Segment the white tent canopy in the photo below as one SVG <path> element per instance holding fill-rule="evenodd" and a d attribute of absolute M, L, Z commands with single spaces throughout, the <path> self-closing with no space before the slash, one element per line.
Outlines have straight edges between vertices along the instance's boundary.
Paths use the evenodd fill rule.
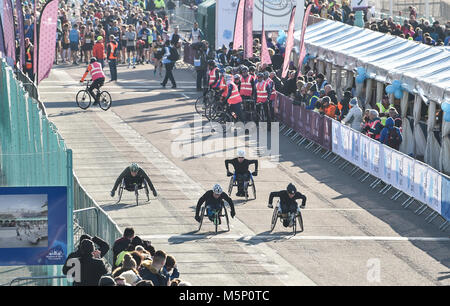
<path fill-rule="evenodd" d="M 425 101 L 432 100 L 440 104 L 446 101 L 450 101 L 450 53 L 448 49 L 439 47 L 433 47 L 411 41 L 398 37 L 352 26 L 329 20 L 324 20 L 308 26 L 305 36 L 305 42 L 307 53 L 316 57 L 320 60 L 334 64 L 348 70 L 354 70 L 358 67 L 364 67 L 369 77 L 384 83 L 391 83 L 398 79 L 409 92 L 420 95 Z M 299 44 L 301 31 L 297 31 L 295 35 L 296 45 Z"/>

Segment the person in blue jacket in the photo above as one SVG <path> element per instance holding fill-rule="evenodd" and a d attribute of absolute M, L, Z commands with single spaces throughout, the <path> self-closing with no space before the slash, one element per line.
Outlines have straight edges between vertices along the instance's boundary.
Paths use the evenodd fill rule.
<path fill-rule="evenodd" d="M 385 127 L 382 129 L 380 137 L 380 142 L 387 145 L 392 148 L 398 150 L 400 145 L 402 141 L 402 137 L 400 129 L 394 126 L 394 119 L 390 117 L 386 120 L 386 122 Z"/>

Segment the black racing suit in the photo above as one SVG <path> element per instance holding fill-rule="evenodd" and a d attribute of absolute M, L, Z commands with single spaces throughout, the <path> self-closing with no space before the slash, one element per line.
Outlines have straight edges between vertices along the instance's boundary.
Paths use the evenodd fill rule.
<path fill-rule="evenodd" d="M 134 177 L 131 175 L 131 171 L 129 167 L 128 167 L 124 169 L 124 170 L 117 179 L 113 188 L 112 191 L 115 192 L 117 188 L 122 181 L 123 178 L 125 182 L 125 189 L 129 191 L 135 191 L 135 184 L 139 190 L 140 189 L 144 188 L 142 185 L 145 181 L 152 191 L 154 196 L 156 196 L 156 191 L 150 179 L 143 169 L 139 168 L 138 172 L 137 173 Z"/>
<path fill-rule="evenodd" d="M 218 199 L 214 198 L 214 194 L 212 190 L 209 190 L 199 199 L 197 204 L 195 217 L 198 219 L 201 206 L 205 203 L 208 211 L 215 211 L 220 210 L 224 200 L 229 204 L 231 210 L 230 213 L 233 218 L 235 214 L 234 204 L 232 200 L 226 193 L 222 192 L 222 193 Z M 212 214 L 207 214 L 210 219 L 212 222 Z"/>
<path fill-rule="evenodd" d="M 293 198 L 290 198 L 288 193 L 286 190 L 284 190 L 277 192 L 271 192 L 269 198 L 269 204 L 272 204 L 274 196 L 275 197 L 279 197 L 280 199 L 280 204 L 281 212 L 282 214 L 291 213 L 295 213 L 297 210 L 298 205 L 296 201 L 298 199 L 302 199 L 302 205 L 303 207 L 306 203 L 306 196 L 300 193 L 301 192 L 296 192 Z M 286 227 L 289 225 L 290 221 L 286 217 L 283 221 L 283 225 Z"/>
<path fill-rule="evenodd" d="M 239 158 L 235 158 L 230 160 L 225 160 L 225 165 L 227 172 L 227 176 L 231 174 L 229 170 L 229 164 L 232 164 L 234 168 L 236 176 L 236 179 L 238 183 L 238 193 L 243 193 L 244 191 L 244 182 L 246 182 L 250 180 L 250 174 L 249 167 L 251 164 L 255 164 L 255 170 L 254 175 L 257 175 L 258 167 L 258 161 L 256 160 L 249 160 L 245 159 L 240 163 L 238 159 Z"/>

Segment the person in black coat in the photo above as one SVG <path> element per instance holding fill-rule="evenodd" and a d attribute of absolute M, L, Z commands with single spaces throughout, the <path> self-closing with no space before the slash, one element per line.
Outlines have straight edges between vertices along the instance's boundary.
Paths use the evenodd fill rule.
<path fill-rule="evenodd" d="M 134 236 L 135 233 L 133 228 L 126 228 L 124 231 L 123 237 L 122 237 L 118 239 L 114 242 L 112 250 L 113 250 L 113 267 L 116 268 L 115 264 L 117 257 L 122 251 L 126 250 L 133 240 Z"/>
<path fill-rule="evenodd" d="M 79 262 L 80 266 L 79 282 L 74 281 L 73 286 L 98 286 L 100 278 L 104 275 L 109 273 L 107 266 L 95 251 L 94 243 L 88 239 L 84 239 L 81 243 L 79 248 L 80 252 Z M 76 274 L 75 279 L 76 281 Z"/>
<path fill-rule="evenodd" d="M 79 246 L 77 250 L 69 254 L 64 265 L 62 269 L 63 274 L 67 276 L 67 274 L 71 268 L 71 266 L 67 266 L 67 263 L 70 259 L 75 258 L 81 257 L 81 253 L 80 249 L 81 245 L 81 242 L 86 239 L 92 241 L 98 248 L 99 249 L 94 252 L 98 253 L 100 258 L 103 258 L 109 250 L 110 248 L 109 244 L 100 238 L 95 236 L 93 237 L 85 234 L 80 237 L 80 242 Z"/>

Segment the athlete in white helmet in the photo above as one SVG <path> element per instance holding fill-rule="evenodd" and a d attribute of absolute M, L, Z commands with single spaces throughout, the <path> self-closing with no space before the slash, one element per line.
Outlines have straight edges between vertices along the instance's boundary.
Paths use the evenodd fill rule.
<path fill-rule="evenodd" d="M 213 216 L 215 211 L 220 210 L 224 200 L 229 204 L 230 208 L 230 214 L 233 219 L 235 215 L 235 211 L 233 202 L 231 198 L 224 192 L 219 184 L 215 184 L 212 189 L 206 192 L 198 201 L 196 209 L 195 220 L 199 222 L 201 221 L 199 215 L 201 206 L 205 203 L 207 209 L 207 213 L 208 217 L 212 222 L 214 221 Z M 220 223 L 220 217 L 219 219 L 219 225 Z"/>
<path fill-rule="evenodd" d="M 258 160 L 249 160 L 245 159 L 245 151 L 239 149 L 238 153 L 238 157 L 233 159 L 225 160 L 225 165 L 227 172 L 227 176 L 231 176 L 234 174 L 229 171 L 229 164 L 232 164 L 234 168 L 236 176 L 236 180 L 238 183 L 238 191 L 236 196 L 245 196 L 244 186 L 244 182 L 249 181 L 250 177 L 249 165 L 254 164 L 255 166 L 255 171 L 250 174 L 257 177 L 258 169 Z"/>

